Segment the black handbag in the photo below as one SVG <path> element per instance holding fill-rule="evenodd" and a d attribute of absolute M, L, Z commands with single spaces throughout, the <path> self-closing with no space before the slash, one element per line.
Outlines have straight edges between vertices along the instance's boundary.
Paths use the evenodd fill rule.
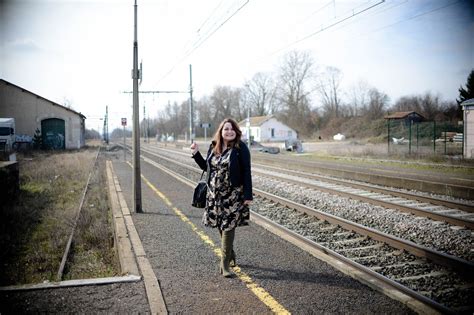
<path fill-rule="evenodd" d="M 207 186 L 206 177 L 203 181 L 203 176 L 205 171 L 204 170 L 199 181 L 197 185 L 194 190 L 193 198 L 192 202 L 192 206 L 198 208 L 205 208 L 206 204 Z"/>

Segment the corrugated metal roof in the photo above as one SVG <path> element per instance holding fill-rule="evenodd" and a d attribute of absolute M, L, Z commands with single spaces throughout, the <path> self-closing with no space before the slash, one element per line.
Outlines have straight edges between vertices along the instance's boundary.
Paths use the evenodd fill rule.
<path fill-rule="evenodd" d="M 423 116 L 413 111 L 405 111 L 403 112 L 396 112 L 392 114 L 385 116 L 384 119 L 403 119 L 408 117 L 409 115 L 414 114 L 420 117 L 424 118 Z"/>

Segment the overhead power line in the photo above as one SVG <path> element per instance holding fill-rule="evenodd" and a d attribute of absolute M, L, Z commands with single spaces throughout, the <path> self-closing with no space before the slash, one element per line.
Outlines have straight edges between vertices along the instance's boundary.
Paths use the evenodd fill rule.
<path fill-rule="evenodd" d="M 402 2 L 393 4 L 392 6 L 382 7 L 380 7 L 380 10 L 376 10 L 367 15 L 366 18 L 370 18 L 378 15 L 388 11 L 392 10 L 409 2 L 409 0 L 405 0 Z M 346 23 L 338 28 L 337 30 L 340 30 L 353 24 L 357 22 L 358 21 L 353 21 Z"/>
<path fill-rule="evenodd" d="M 205 36 L 202 40 L 196 42 L 193 49 L 186 55 L 186 57 L 190 55 L 192 53 L 198 48 L 208 39 L 215 33 L 225 24 L 234 16 L 246 5 L 248 4 L 249 0 L 248 0 L 238 8 L 229 16 L 219 25 L 215 29 L 211 31 L 209 35 Z"/>
<path fill-rule="evenodd" d="M 384 29 L 394 26 L 403 22 L 404 22 L 418 18 L 425 15 L 430 14 L 435 12 L 446 8 L 456 4 L 460 2 L 461 1 L 455 1 L 455 2 L 436 8 L 429 10 L 425 12 L 420 13 L 402 20 L 396 22 L 382 27 L 377 29 L 371 32 L 377 32 Z"/>
<path fill-rule="evenodd" d="M 270 56 L 287 49 L 292 46 L 308 39 L 320 33 L 341 23 L 345 21 L 363 13 L 385 2 L 385 0 L 380 0 L 379 2 L 356 12 L 352 12 L 352 14 L 337 21 L 316 31 L 305 36 L 304 37 L 292 42 L 289 44 L 267 55 L 267 57 Z"/>
<path fill-rule="evenodd" d="M 245 6 L 249 3 L 250 0 L 246 0 L 246 1 L 231 13 L 231 14 L 224 17 L 222 22 L 217 22 L 219 21 L 213 23 L 208 30 L 204 31 L 204 35 L 199 35 L 203 37 L 201 37 L 196 40 L 190 49 L 187 50 L 184 54 L 170 69 L 164 76 L 159 79 L 160 82 L 165 78 L 183 61 L 196 50 L 213 35 L 229 21 L 233 17 Z M 210 19 L 211 17 L 220 5 L 220 3 L 213 11 L 209 17 L 203 22 L 197 31 L 198 33 L 202 33 L 200 32 Z"/>
<path fill-rule="evenodd" d="M 415 15 L 408 17 L 398 21 L 364 33 L 353 35 L 356 36 L 363 36 L 378 32 L 380 31 L 394 26 L 407 21 L 413 20 L 420 17 L 433 13 L 451 6 L 459 3 L 462 1 L 455 1 L 455 2 L 423 12 L 415 14 Z M 404 2 L 397 4 L 375 13 L 372 16 L 388 11 L 405 4 L 409 2 L 406 0 Z M 346 27 L 348 25 L 345 25 L 340 28 Z"/>

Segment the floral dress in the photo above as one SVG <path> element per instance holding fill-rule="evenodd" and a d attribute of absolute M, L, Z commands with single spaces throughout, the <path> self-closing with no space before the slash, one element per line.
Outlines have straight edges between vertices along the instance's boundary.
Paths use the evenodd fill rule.
<path fill-rule="evenodd" d="M 228 148 L 220 156 L 212 155 L 210 163 L 210 180 L 207 195 L 207 203 L 202 220 L 204 225 L 211 227 L 217 227 L 223 231 L 229 231 L 240 225 L 248 225 L 249 214 L 249 210 L 248 206 L 243 204 L 244 199 L 242 187 L 232 187 L 230 179 L 229 165 L 232 148 Z"/>

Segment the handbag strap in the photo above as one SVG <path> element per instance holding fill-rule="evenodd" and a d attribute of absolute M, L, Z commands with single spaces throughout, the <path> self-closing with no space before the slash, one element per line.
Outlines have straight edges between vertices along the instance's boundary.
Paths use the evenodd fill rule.
<path fill-rule="evenodd" d="M 203 176 L 206 171 L 204 169 L 201 175 L 200 180 L 202 180 Z"/>

